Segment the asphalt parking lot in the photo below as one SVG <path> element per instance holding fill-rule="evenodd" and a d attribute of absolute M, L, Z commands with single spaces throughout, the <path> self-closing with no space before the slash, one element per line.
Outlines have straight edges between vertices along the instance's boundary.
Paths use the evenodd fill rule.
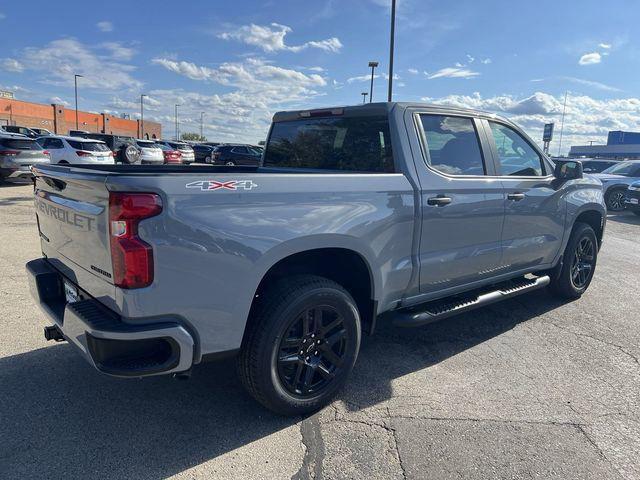
<path fill-rule="evenodd" d="M 0 478 L 328 478 L 479 478 L 640 478 L 640 217 L 626 214 L 610 216 L 594 282 L 581 300 L 563 305 L 542 291 L 415 330 L 397 330 L 383 325 L 374 337 L 366 338 L 349 386 L 331 406 L 308 419 L 276 417 L 255 403 L 240 387 L 231 362 L 200 366 L 188 382 L 162 378 L 118 381 L 98 374 L 67 344 L 45 343 L 41 330 L 47 321 L 30 298 L 23 264 L 40 255 L 29 185 L 0 185 L 0 319 Z"/>

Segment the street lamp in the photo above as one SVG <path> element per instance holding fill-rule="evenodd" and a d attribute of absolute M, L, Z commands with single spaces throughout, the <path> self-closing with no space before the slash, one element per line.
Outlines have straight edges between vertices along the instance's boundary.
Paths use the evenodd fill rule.
<path fill-rule="evenodd" d="M 143 101 L 144 97 L 148 97 L 147 96 L 146 94 L 141 94 L 140 97 L 141 120 L 140 123 L 140 138 L 144 140 L 144 116 Z"/>
<path fill-rule="evenodd" d="M 206 112 L 201 112 L 200 132 L 200 140 L 203 141 L 204 141 L 203 130 L 203 121 L 204 113 Z"/>
<path fill-rule="evenodd" d="M 363 104 L 367 103 L 366 102 L 366 98 L 368 94 L 368 92 L 362 92 L 361 94 L 363 97 Z"/>
<path fill-rule="evenodd" d="M 371 69 L 371 80 L 369 98 L 370 104 L 372 101 L 373 95 L 374 75 L 374 71 L 376 67 L 378 67 L 379 63 L 375 61 L 370 61 L 368 65 Z"/>
<path fill-rule="evenodd" d="M 393 71 L 394 49 L 395 27 L 396 5 L 396 0 L 392 0 L 391 18 L 390 41 L 389 69 L 388 92 L 388 102 L 392 102 L 392 93 Z"/>
<path fill-rule="evenodd" d="M 79 127 L 78 116 L 78 100 L 77 83 L 77 79 L 79 78 L 83 78 L 83 76 L 75 73 L 74 77 L 75 97 L 75 117 L 76 129 L 77 131 Z"/>
<path fill-rule="evenodd" d="M 177 142 L 179 139 L 178 119 L 178 107 L 180 106 L 179 104 L 175 104 L 175 138 Z"/>

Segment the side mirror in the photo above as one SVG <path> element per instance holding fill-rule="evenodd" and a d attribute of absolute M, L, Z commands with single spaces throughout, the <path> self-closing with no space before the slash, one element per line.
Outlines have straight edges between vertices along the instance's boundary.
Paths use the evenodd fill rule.
<path fill-rule="evenodd" d="M 583 167 L 582 162 L 578 161 L 570 160 L 562 161 L 564 160 L 556 160 L 554 175 L 556 179 L 564 181 L 583 178 Z"/>

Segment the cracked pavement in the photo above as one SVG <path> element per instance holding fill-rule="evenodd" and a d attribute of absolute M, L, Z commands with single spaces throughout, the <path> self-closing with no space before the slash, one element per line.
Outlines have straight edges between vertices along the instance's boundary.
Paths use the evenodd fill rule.
<path fill-rule="evenodd" d="M 640 217 L 624 214 L 610 216 L 595 278 L 586 295 L 578 301 L 563 304 L 541 291 L 417 329 L 401 330 L 382 324 L 374 337 L 365 338 L 356 368 L 344 392 L 328 407 L 307 419 L 276 417 L 256 404 L 240 387 L 231 361 L 198 367 L 189 381 L 181 382 L 168 378 L 116 380 L 98 374 L 67 344 L 46 343 L 41 334 L 46 321 L 29 296 L 23 263 L 40 255 L 29 185 L 1 185 L 0 190 L 0 270 L 1 319 L 0 346 L 0 478 L 294 478 L 303 479 L 410 478 L 559 478 L 640 479 L 640 274 Z"/>

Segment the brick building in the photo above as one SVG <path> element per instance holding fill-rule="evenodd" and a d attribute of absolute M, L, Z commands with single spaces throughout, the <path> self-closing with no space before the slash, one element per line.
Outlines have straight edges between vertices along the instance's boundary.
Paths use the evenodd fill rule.
<path fill-rule="evenodd" d="M 48 129 L 56 134 L 67 135 L 69 131 L 76 129 L 75 110 L 66 108 L 62 105 L 56 104 L 50 105 L 33 103 L 12 99 L 0 98 L 0 125 L 16 125 Z M 162 138 L 161 123 L 144 120 L 144 136 L 140 130 L 141 126 L 139 120 L 124 119 L 104 113 L 93 113 L 78 111 L 78 129 L 93 132 L 125 135 L 140 138 Z"/>

